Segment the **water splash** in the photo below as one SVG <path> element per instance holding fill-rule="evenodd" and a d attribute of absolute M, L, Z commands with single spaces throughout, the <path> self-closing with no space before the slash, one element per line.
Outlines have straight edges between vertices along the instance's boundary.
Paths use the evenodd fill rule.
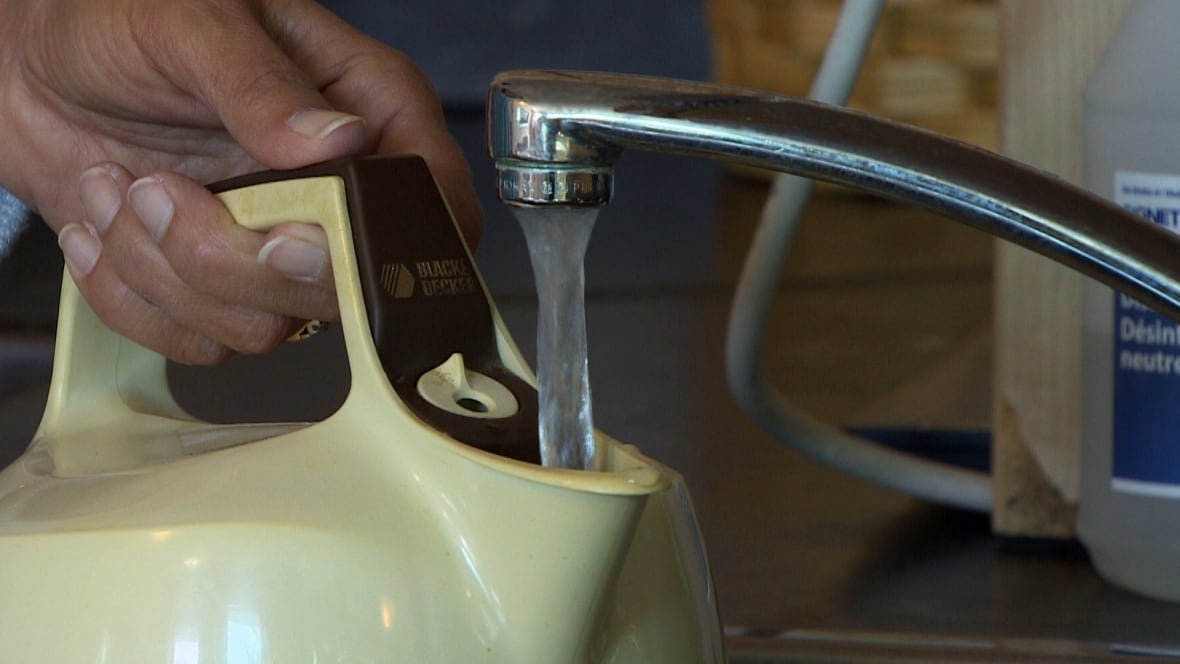
<path fill-rule="evenodd" d="M 592 470 L 600 469 L 594 432 L 589 381 L 584 299 L 584 255 L 598 212 L 597 208 L 517 208 L 513 209 L 524 232 L 531 257 L 539 302 L 536 364 L 539 396 L 539 433 L 542 464 L 546 466 Z"/>

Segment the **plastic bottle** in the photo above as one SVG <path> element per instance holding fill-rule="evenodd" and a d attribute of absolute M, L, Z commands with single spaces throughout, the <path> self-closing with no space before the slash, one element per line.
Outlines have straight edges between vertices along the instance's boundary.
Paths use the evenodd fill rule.
<path fill-rule="evenodd" d="M 1083 288 L 1082 471 L 1078 532 L 1100 574 L 1117 585 L 1158 598 L 1180 601 L 1180 325 L 1093 281 Z M 1180 231 L 1180 69 L 1180 43 L 1169 32 L 1180 23 L 1180 2 L 1165 0 L 1135 0 L 1087 84 L 1085 92 L 1084 150 L 1086 187 L 1157 222 Z"/>

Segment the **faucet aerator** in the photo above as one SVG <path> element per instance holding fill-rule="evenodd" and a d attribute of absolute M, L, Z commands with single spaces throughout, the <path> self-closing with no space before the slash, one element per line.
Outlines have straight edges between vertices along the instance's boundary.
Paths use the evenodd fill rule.
<path fill-rule="evenodd" d="M 509 205 L 524 207 L 558 206 L 573 207 L 599 207 L 609 203 L 613 194 L 613 171 L 612 167 L 532 162 L 505 159 L 497 161 L 498 181 L 498 193 L 500 200 Z"/>

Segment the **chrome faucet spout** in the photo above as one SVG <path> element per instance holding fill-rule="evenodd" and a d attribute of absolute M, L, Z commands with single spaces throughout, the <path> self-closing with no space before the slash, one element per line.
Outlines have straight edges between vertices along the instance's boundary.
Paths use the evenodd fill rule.
<path fill-rule="evenodd" d="M 602 205 L 610 200 L 613 162 L 624 149 L 690 155 L 776 170 L 832 182 L 924 208 L 1027 247 L 1115 287 L 1180 319 L 1180 237 L 1055 177 L 990 152 L 911 127 L 855 112 L 799 99 L 721 85 L 626 75 L 548 71 L 522 71 L 500 74 L 491 85 L 488 107 L 489 149 L 498 166 L 501 199 L 512 205 Z"/>

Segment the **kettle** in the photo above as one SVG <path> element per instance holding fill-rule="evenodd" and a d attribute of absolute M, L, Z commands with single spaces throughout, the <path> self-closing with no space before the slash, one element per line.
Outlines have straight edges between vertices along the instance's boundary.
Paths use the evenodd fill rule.
<path fill-rule="evenodd" d="M 532 374 L 503 325 L 424 161 L 412 156 L 345 159 L 300 170 L 249 175 L 212 187 L 239 223 L 259 231 L 288 220 L 321 223 L 327 233 L 352 383 L 343 405 L 320 423 L 209 424 L 187 415 L 168 391 L 164 358 L 108 330 L 65 276 L 49 401 L 32 444 L 0 477 L 0 635 L 7 661 L 148 663 L 573 661 L 680 662 L 723 660 L 720 629 L 704 550 L 684 483 L 674 472 L 599 432 L 603 472 L 543 468 L 537 464 L 536 397 Z"/>

